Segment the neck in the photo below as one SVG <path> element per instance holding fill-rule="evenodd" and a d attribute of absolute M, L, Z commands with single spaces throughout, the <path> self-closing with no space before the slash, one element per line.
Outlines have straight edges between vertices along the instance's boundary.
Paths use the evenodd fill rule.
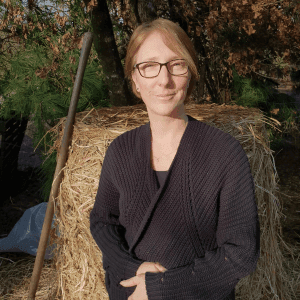
<path fill-rule="evenodd" d="M 153 141 L 160 143 L 173 142 L 171 141 L 177 140 L 178 135 L 183 134 L 188 122 L 188 118 L 186 114 L 184 113 L 181 115 L 176 117 L 164 116 L 157 116 L 153 121 L 153 117 L 150 121 L 150 126 L 151 130 L 152 140 Z"/>

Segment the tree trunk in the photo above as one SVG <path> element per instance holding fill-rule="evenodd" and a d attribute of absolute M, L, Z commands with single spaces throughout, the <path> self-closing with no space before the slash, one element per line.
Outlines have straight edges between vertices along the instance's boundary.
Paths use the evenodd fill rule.
<path fill-rule="evenodd" d="M 220 104 L 221 100 L 220 99 L 220 94 L 216 87 L 216 77 L 214 80 L 212 77 L 211 71 L 207 62 L 206 63 L 206 75 L 207 73 L 206 80 L 206 85 L 208 89 L 209 93 L 212 98 L 212 101 L 215 103 Z"/>
<path fill-rule="evenodd" d="M 209 66 L 206 50 L 203 45 L 205 45 L 205 38 L 202 32 L 199 36 L 194 35 L 194 46 L 197 53 L 201 55 L 202 58 L 203 56 L 203 62 L 201 65 L 201 71 L 200 81 L 203 86 L 203 94 L 204 92 L 204 83 L 207 89 L 207 90 L 211 97 L 213 102 L 218 103 L 220 95 L 219 94 L 216 88 L 216 78 L 214 79 L 213 80 L 212 75 Z"/>
<path fill-rule="evenodd" d="M 132 24 L 136 24 L 140 25 L 142 22 L 139 15 L 138 8 L 138 0 L 130 0 L 131 5 L 133 9 L 131 10 L 133 10 L 133 14 L 135 18 L 135 20 L 133 23 L 133 18 L 131 18 Z"/>
<path fill-rule="evenodd" d="M 199 96 L 198 94 L 199 98 L 198 101 L 201 102 L 199 101 L 203 100 L 204 96 L 204 79 L 206 75 L 205 74 L 205 66 L 204 62 L 203 62 L 200 67 L 200 72 L 199 89 L 198 87 L 199 91 Z"/>
<path fill-rule="evenodd" d="M 108 87 L 109 92 L 110 102 L 113 106 L 123 106 L 134 105 L 141 101 L 133 94 L 129 88 L 125 79 L 123 67 L 119 55 L 113 31 L 112 23 L 110 17 L 108 6 L 105 0 L 99 0 L 98 5 L 91 10 L 91 20 L 94 36 L 94 45 L 103 69 L 105 76 L 105 81 Z M 86 7 L 90 1 L 88 0 L 84 0 Z"/>

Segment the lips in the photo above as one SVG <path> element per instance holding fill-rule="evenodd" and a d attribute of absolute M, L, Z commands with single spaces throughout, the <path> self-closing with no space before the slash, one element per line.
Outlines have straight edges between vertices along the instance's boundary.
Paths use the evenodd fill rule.
<path fill-rule="evenodd" d="M 166 94 L 162 95 L 164 94 L 158 95 L 157 96 L 161 97 L 165 97 L 174 95 L 174 93 L 172 94 Z"/>

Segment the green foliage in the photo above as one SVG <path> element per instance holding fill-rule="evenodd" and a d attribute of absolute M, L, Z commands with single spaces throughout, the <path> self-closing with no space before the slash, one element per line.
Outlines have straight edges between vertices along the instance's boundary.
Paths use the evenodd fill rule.
<path fill-rule="evenodd" d="M 82 1 L 76 0 L 70 3 L 68 23 L 62 26 L 62 22 L 57 20 L 47 7 L 43 8 L 36 7 L 31 11 L 27 12 L 27 16 L 32 19 L 33 24 L 39 25 L 26 33 L 22 32 L 22 25 L 17 25 L 16 32 L 21 38 L 21 44 L 25 44 L 25 50 L 18 51 L 11 55 L 0 55 L 0 95 L 3 95 L 4 101 L 0 110 L 0 117 L 10 119 L 13 113 L 16 117 L 31 117 L 37 129 L 33 139 L 33 145 L 43 148 L 42 155 L 43 163 L 39 172 L 43 182 L 43 189 L 42 194 L 44 201 L 48 201 L 55 171 L 57 151 L 53 151 L 49 157 L 45 154 L 51 149 L 56 138 L 55 134 L 46 134 L 45 121 L 51 126 L 56 125 L 60 118 L 67 116 L 72 95 L 75 77 L 79 63 L 80 51 L 77 47 L 73 49 L 79 43 L 72 37 L 81 37 L 83 33 L 88 31 L 92 32 L 91 22 L 86 22 L 89 18 L 82 5 Z M 109 101 L 108 86 L 104 82 L 104 77 L 99 60 L 95 56 L 95 51 L 92 46 L 91 53 L 85 71 L 81 90 L 76 112 L 87 111 L 93 108 L 106 107 L 111 107 Z M 70 34 L 69 38 L 65 39 L 65 43 L 61 43 L 66 32 Z M 55 0 L 55 4 L 64 4 L 64 2 Z M 24 10 L 21 3 L 19 9 Z M 8 67 L 3 68 L 5 62 Z M 42 24 L 44 30 L 40 30 Z"/>
<path fill-rule="evenodd" d="M 72 54 L 77 58 L 74 66 L 66 58 L 55 72 L 55 74 L 50 70 L 47 77 L 43 78 L 36 75 L 36 71 L 43 67 L 47 62 L 47 58 L 43 51 L 42 47 L 36 45 L 36 48 L 19 53 L 11 62 L 11 70 L 6 73 L 2 83 L 1 93 L 3 93 L 4 101 L 0 111 L 0 116 L 8 120 L 11 116 L 12 111 L 18 116 L 28 117 L 33 113 L 35 124 L 38 129 L 39 138 L 43 137 L 45 133 L 43 128 L 42 121 L 48 120 L 51 124 L 55 124 L 55 120 L 67 116 L 73 89 L 73 84 L 70 77 L 70 68 L 75 75 L 79 60 L 79 50 L 74 50 Z M 101 77 L 97 74 L 99 71 L 99 65 L 93 60 L 86 68 L 79 100 L 76 112 L 88 110 L 94 107 L 104 107 L 109 104 L 104 100 L 108 98 L 108 92 Z"/>
<path fill-rule="evenodd" d="M 238 96 L 233 97 L 236 104 L 241 106 L 248 107 L 256 107 L 262 104 L 266 104 L 269 96 L 269 92 L 265 84 L 262 82 L 253 81 L 251 78 L 243 78 L 241 75 L 240 77 L 233 67 L 233 83 L 232 88 L 233 94 Z"/>
<path fill-rule="evenodd" d="M 270 142 L 270 146 L 271 150 L 276 151 L 282 148 L 284 143 L 283 140 L 282 136 L 279 135 L 274 133 L 274 130 L 268 126 L 267 130 L 269 137 Z"/>
<path fill-rule="evenodd" d="M 79 50 L 74 50 L 72 54 L 77 58 L 74 66 L 66 58 L 55 72 L 55 74 L 50 70 L 48 76 L 43 79 L 35 74 L 37 69 L 38 70 L 47 64 L 47 58 L 40 46 L 36 46 L 36 48 L 22 52 L 11 61 L 11 70 L 7 72 L 4 80 L 2 80 L 2 86 L 1 91 L 3 94 L 5 101 L 1 108 L 0 117 L 9 118 L 12 110 L 19 115 L 28 116 L 32 113 L 41 112 L 40 118 L 44 120 L 50 119 L 52 120 L 66 116 L 70 102 L 73 89 L 73 84 L 70 77 L 70 68 L 74 75 L 76 73 L 80 55 Z M 97 106 L 101 106 L 104 104 L 103 100 L 107 98 L 108 94 L 103 81 L 97 73 L 100 71 L 99 66 L 93 60 L 92 63 L 88 64 L 85 71 L 80 98 L 78 103 L 77 112 Z"/>
<path fill-rule="evenodd" d="M 8 71 L 4 74 L 3 78 L 0 78 L 0 95 L 3 95 L 4 91 L 4 89 L 5 91 L 9 83 L 10 72 Z M 0 107 L 1 109 L 1 105 Z"/>
<path fill-rule="evenodd" d="M 289 134 L 294 135 L 293 130 L 297 127 L 299 131 L 299 114 L 296 109 L 295 100 L 293 97 L 283 93 L 274 93 L 270 95 L 267 103 L 263 104 L 258 107 L 260 109 L 269 117 L 271 117 L 277 120 L 281 123 L 280 130 L 283 132 L 274 131 L 273 128 L 267 125 L 271 132 L 270 139 L 271 145 L 271 149 L 274 150 L 278 149 L 278 147 L 282 147 L 283 143 L 283 137 Z M 273 110 L 278 110 L 277 114 L 271 114 L 271 111 L 275 111 Z"/>
<path fill-rule="evenodd" d="M 275 83 L 271 81 L 262 80 L 262 81 L 255 80 L 248 78 L 240 77 L 233 66 L 233 81 L 230 88 L 233 100 L 232 104 L 240 105 L 245 107 L 258 108 L 263 112 L 265 116 L 273 118 L 279 121 L 282 125 L 280 129 L 283 133 L 282 134 L 266 123 L 266 128 L 269 134 L 270 143 L 271 149 L 275 151 L 282 146 L 284 133 L 288 133 L 297 126 L 299 130 L 299 114 L 296 109 L 295 102 L 296 101 L 293 97 L 283 93 L 276 93 L 274 89 L 272 89 Z M 271 113 L 275 109 L 279 109 L 276 115 Z"/>
<path fill-rule="evenodd" d="M 37 6 L 31 11 L 26 12 L 27 16 L 31 18 L 33 24 L 38 26 L 25 32 L 20 24 L 14 24 L 13 20 L 8 20 L 9 26 L 16 25 L 16 33 L 21 39 L 21 44 L 26 46 L 24 51 L 22 47 L 11 55 L 4 52 L 0 59 L 0 95 L 3 95 L 4 101 L 0 109 L 0 117 L 10 119 L 13 113 L 17 118 L 26 117 L 31 117 L 37 129 L 33 139 L 34 148 L 38 145 L 43 148 L 42 158 L 43 162 L 39 174 L 43 181 L 43 195 L 44 201 L 48 201 L 55 171 L 57 151 L 54 151 L 48 158 L 46 154 L 52 147 L 56 136 L 52 133 L 47 135 L 44 124 L 45 120 L 50 126 L 56 125 L 60 118 L 67 116 L 72 95 L 75 77 L 79 63 L 80 51 L 77 47 L 79 38 L 87 31 L 93 32 L 89 16 L 80 0 L 74 0 L 69 7 L 69 16 L 66 24 L 55 18 L 55 13 L 50 11 L 47 7 L 41 9 Z M 109 102 L 108 86 L 104 82 L 104 77 L 100 63 L 92 45 L 91 53 L 85 71 L 76 113 L 94 108 L 113 106 Z M 55 4 L 65 4 L 64 1 L 54 0 Z M 24 10 L 23 4 L 19 2 L 20 11 Z M 13 7 L 19 1 L 12 0 Z M 67 33 L 71 34 L 64 40 Z"/>
<path fill-rule="evenodd" d="M 73 84 L 70 74 L 70 69 L 75 76 L 79 62 L 80 50 L 76 49 L 67 55 L 74 55 L 76 64 L 72 65 L 67 57 L 61 61 L 58 68 L 54 71 L 49 68 L 47 76 L 37 76 L 36 71 L 41 69 L 49 64 L 49 58 L 41 45 L 36 45 L 35 48 L 28 49 L 17 54 L 11 61 L 11 66 L 10 70 L 6 72 L 0 82 L 0 90 L 5 102 L 1 105 L 0 116 L 6 119 L 10 119 L 13 112 L 18 117 L 28 117 L 33 114 L 32 120 L 37 128 L 33 141 L 34 147 L 44 138 L 44 152 L 48 151 L 53 144 L 53 139 L 51 140 L 48 133 L 45 137 L 46 131 L 42 121 L 46 121 L 54 126 L 60 118 L 67 116 L 71 99 L 73 88 Z M 79 112 L 101 107 L 111 107 L 108 101 L 108 91 L 103 79 L 100 75 L 101 67 L 95 59 L 86 65 L 82 86 L 76 112 Z M 56 165 L 56 151 L 54 151 L 49 158 L 43 157 L 44 162 L 41 169 L 41 175 L 44 179 L 43 192 L 44 201 L 48 201 Z"/>

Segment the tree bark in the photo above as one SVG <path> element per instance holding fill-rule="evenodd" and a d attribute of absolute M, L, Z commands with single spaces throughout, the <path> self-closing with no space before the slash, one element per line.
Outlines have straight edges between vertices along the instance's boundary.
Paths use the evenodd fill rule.
<path fill-rule="evenodd" d="M 219 95 L 217 89 L 215 88 L 216 84 L 216 77 L 214 80 L 212 77 L 211 70 L 210 72 L 208 61 L 206 50 L 204 46 L 202 45 L 205 45 L 205 38 L 203 33 L 201 32 L 200 36 L 195 35 L 194 40 L 194 46 L 197 53 L 204 59 L 202 63 L 201 62 L 201 67 L 200 80 L 202 93 L 204 94 L 204 83 L 207 89 L 207 90 L 211 97 L 213 102 L 217 103 L 219 99 Z"/>
<path fill-rule="evenodd" d="M 142 22 L 139 15 L 138 8 L 138 0 L 132 0 L 133 2 L 133 8 L 135 17 L 138 25 L 140 25 Z"/>
<path fill-rule="evenodd" d="M 99 0 L 98 5 L 91 10 L 91 20 L 94 36 L 94 45 L 103 69 L 105 76 L 105 81 L 108 87 L 110 102 L 113 106 L 123 106 L 134 105 L 141 101 L 133 94 L 129 88 L 125 79 L 123 67 L 119 55 L 113 31 L 112 23 L 110 17 L 108 6 L 105 0 Z M 84 0 L 86 7 L 90 1 L 88 0 Z"/>
<path fill-rule="evenodd" d="M 205 72 L 205 65 L 203 62 L 200 67 L 200 77 L 198 90 L 199 92 L 198 96 L 199 96 L 198 102 L 202 101 L 200 100 L 202 99 L 203 101 L 204 95 L 204 87 L 205 83 L 204 79 L 206 75 Z"/>

